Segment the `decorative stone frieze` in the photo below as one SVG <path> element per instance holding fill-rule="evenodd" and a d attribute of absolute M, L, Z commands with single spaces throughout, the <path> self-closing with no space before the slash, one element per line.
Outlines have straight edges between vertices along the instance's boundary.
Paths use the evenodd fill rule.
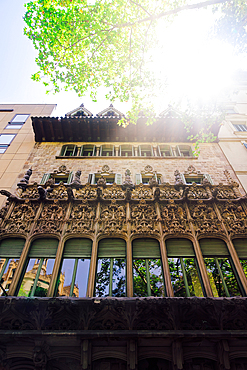
<path fill-rule="evenodd" d="M 154 204 L 147 204 L 145 200 L 141 200 L 139 204 L 132 204 L 131 207 L 131 220 L 132 232 L 135 233 L 141 233 L 152 234 L 159 233 L 158 222 Z"/>
<path fill-rule="evenodd" d="M 173 200 L 170 200 L 168 204 L 164 205 L 161 206 L 161 215 L 163 230 L 164 233 L 190 233 L 190 230 L 189 225 L 187 219 L 185 207 L 183 204 L 175 204 Z"/>
<path fill-rule="evenodd" d="M 110 204 L 102 204 L 101 207 L 100 217 L 98 222 L 99 224 L 99 232 L 105 233 L 107 234 L 127 232 L 126 218 L 126 211 L 125 204 L 123 203 L 117 203 L 113 200 Z"/>
<path fill-rule="evenodd" d="M 146 185 L 141 184 L 137 186 L 136 187 L 132 192 L 132 199 L 134 200 L 149 199 L 153 199 L 153 192 L 151 188 Z"/>
<path fill-rule="evenodd" d="M 96 213 L 96 206 L 91 204 L 89 205 L 86 201 L 85 203 L 79 204 L 74 204 L 71 211 L 70 216 L 70 218 L 68 222 L 68 226 L 66 232 L 69 233 L 92 233 L 94 230 L 94 225 Z"/>

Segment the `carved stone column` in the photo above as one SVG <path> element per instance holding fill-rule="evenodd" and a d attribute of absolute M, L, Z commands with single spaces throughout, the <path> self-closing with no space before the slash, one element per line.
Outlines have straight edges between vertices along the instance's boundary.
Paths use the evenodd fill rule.
<path fill-rule="evenodd" d="M 182 344 L 180 340 L 174 340 L 172 344 L 172 348 L 173 366 L 174 370 L 178 370 L 183 369 L 183 349 Z"/>
<path fill-rule="evenodd" d="M 83 370 L 85 369 L 89 370 L 91 367 L 91 343 L 88 341 L 90 340 L 83 340 L 81 344 L 81 362 L 82 368 Z"/>
<path fill-rule="evenodd" d="M 62 228 L 58 245 L 55 262 L 54 265 L 51 279 L 47 294 L 48 298 L 54 296 L 55 289 L 56 287 L 57 277 L 59 273 L 63 254 L 64 246 L 64 244 L 63 237 L 66 231 L 67 226 L 67 222 L 71 211 L 72 203 L 70 202 L 68 206 L 66 214 Z"/>
<path fill-rule="evenodd" d="M 247 280 L 241 264 L 238 257 L 237 253 L 233 244 L 227 228 L 222 217 L 219 209 L 216 203 L 214 205 L 215 212 L 216 212 L 218 217 L 222 224 L 222 227 L 225 232 L 227 240 L 227 245 L 230 255 L 235 266 L 242 285 L 244 290 L 245 290 L 245 295 L 247 295 Z"/>
<path fill-rule="evenodd" d="M 161 221 L 161 217 L 160 210 L 158 202 L 155 202 L 155 207 L 157 215 L 157 219 L 159 223 L 160 243 L 160 248 L 161 256 L 163 271 L 165 282 L 166 292 L 168 297 L 172 297 L 174 296 L 173 287 L 172 289 L 171 279 L 168 261 L 167 254 L 166 246 L 164 240 L 163 230 Z"/>
<path fill-rule="evenodd" d="M 39 218 L 43 208 L 43 203 L 40 203 L 38 210 L 37 210 L 35 218 L 33 224 L 31 225 L 29 233 L 27 238 L 20 258 L 9 290 L 8 295 L 12 296 L 17 294 L 18 292 L 17 291 L 18 285 L 24 265 L 25 261 L 27 260 L 30 246 L 30 240 L 37 223 L 37 221 Z"/>
<path fill-rule="evenodd" d="M 137 357 L 137 344 L 135 340 L 131 339 L 127 342 L 127 360 L 128 370 L 136 370 L 137 368 L 137 362 L 138 364 Z"/>
<path fill-rule="evenodd" d="M 196 234 L 189 210 L 188 205 L 189 204 L 185 203 L 186 210 L 191 232 L 194 238 L 194 242 L 193 244 L 196 257 L 201 275 L 206 294 L 209 297 L 213 297 L 213 293 L 210 284 L 206 268 L 204 261 L 199 243 Z"/>
<path fill-rule="evenodd" d="M 226 370 L 230 369 L 229 351 L 230 351 L 229 347 L 228 342 L 226 339 L 222 339 L 222 340 L 218 342 L 217 347 L 218 360 L 219 368 L 221 370 Z"/>
<path fill-rule="evenodd" d="M 130 213 L 130 205 L 128 201 L 126 204 L 126 209 L 127 229 L 127 234 L 126 253 L 126 259 L 127 267 L 126 265 L 127 279 L 127 297 L 133 297 L 133 272 L 132 253 L 132 244 L 130 238 L 131 232 Z"/>
<path fill-rule="evenodd" d="M 92 297 L 94 293 L 95 276 L 96 272 L 97 260 L 98 242 L 97 239 L 98 225 L 98 221 L 100 214 L 100 202 L 98 202 L 97 206 L 95 224 L 95 233 L 93 241 L 91 256 L 90 266 L 87 291 L 86 297 Z"/>

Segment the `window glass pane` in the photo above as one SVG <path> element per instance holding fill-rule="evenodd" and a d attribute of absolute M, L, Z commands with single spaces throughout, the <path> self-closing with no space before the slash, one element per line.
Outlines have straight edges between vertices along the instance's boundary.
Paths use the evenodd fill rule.
<path fill-rule="evenodd" d="M 125 259 L 121 258 L 98 258 L 96 281 L 95 296 L 100 297 L 112 296 L 115 297 L 122 297 L 126 296 L 126 284 L 125 271 L 126 263 Z"/>
<path fill-rule="evenodd" d="M 133 259 L 133 278 L 134 292 L 134 296 L 138 296 L 143 297 L 147 296 L 164 297 L 165 295 L 163 276 L 162 272 L 161 263 L 161 259 Z"/>
<path fill-rule="evenodd" d="M 0 145 L 0 154 L 4 153 L 8 147 L 6 144 L 6 146 Z"/>
<path fill-rule="evenodd" d="M 19 259 L 6 258 L 2 258 L 0 261 L 0 275 L 3 280 L 2 285 L 2 286 L 6 292 L 8 292 L 15 272 L 19 262 Z M 5 295 L 2 289 L 0 287 L 0 295 L 4 296 Z"/>
<path fill-rule="evenodd" d="M 18 114 L 12 119 L 11 123 L 25 123 L 25 122 L 29 116 L 28 114 Z"/>
<path fill-rule="evenodd" d="M 55 259 L 39 258 L 36 259 L 32 258 L 29 261 L 24 277 L 22 281 L 18 296 L 22 296 L 31 297 L 29 296 L 46 297 L 47 293 L 51 279 Z M 37 275 L 37 280 L 36 278 Z"/>
<path fill-rule="evenodd" d="M 4 144 L 9 145 L 15 136 L 16 135 L 6 134 L 1 134 L 0 137 L 0 144 Z"/>
<path fill-rule="evenodd" d="M 18 124 L 8 124 L 6 127 L 6 129 L 21 129 L 23 125 L 21 124 L 22 125 Z"/>
<path fill-rule="evenodd" d="M 168 262 L 170 270 L 171 280 L 172 285 L 174 292 L 174 297 L 181 297 L 194 296 L 203 297 L 203 293 L 201 285 L 200 280 L 196 266 L 195 259 L 193 258 L 168 258 Z"/>
<path fill-rule="evenodd" d="M 205 263 L 207 270 L 210 283 L 213 293 L 214 297 L 218 297 L 237 296 L 241 295 L 237 281 L 233 271 L 232 267 L 228 258 L 204 258 Z"/>
<path fill-rule="evenodd" d="M 58 296 L 66 296 L 81 297 L 85 297 L 86 295 L 88 277 L 90 264 L 90 259 L 80 258 L 65 258 L 63 261 L 62 267 L 59 279 L 58 292 Z M 73 284 L 73 291 L 71 288 L 71 284 Z"/>

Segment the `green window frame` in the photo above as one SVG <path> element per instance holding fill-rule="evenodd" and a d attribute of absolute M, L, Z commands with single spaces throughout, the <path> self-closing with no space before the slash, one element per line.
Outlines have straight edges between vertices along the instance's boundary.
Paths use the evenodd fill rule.
<path fill-rule="evenodd" d="M 73 156 L 71 157 L 77 156 L 78 151 L 78 147 L 76 145 L 70 144 L 65 144 L 67 145 L 63 145 L 61 150 L 61 154 L 59 155 L 69 157 Z"/>
<path fill-rule="evenodd" d="M 120 145 L 119 152 L 119 156 L 126 157 L 134 156 L 134 146 L 132 145 Z"/>
<path fill-rule="evenodd" d="M 101 145 L 100 150 L 100 156 L 114 156 L 114 145 Z"/>
<path fill-rule="evenodd" d="M 158 145 L 158 155 L 161 157 L 171 157 L 173 156 L 173 152 L 171 146 L 167 145 Z"/>
<path fill-rule="evenodd" d="M 94 145 L 82 145 L 80 149 L 79 156 L 91 157 L 96 155 L 96 146 Z"/>
<path fill-rule="evenodd" d="M 143 156 L 145 157 L 150 156 L 154 156 L 153 148 L 152 145 L 139 145 L 139 156 Z"/>
<path fill-rule="evenodd" d="M 193 154 L 191 146 L 187 145 L 177 145 L 176 148 L 176 152 L 177 156 L 184 157 L 193 157 Z"/>

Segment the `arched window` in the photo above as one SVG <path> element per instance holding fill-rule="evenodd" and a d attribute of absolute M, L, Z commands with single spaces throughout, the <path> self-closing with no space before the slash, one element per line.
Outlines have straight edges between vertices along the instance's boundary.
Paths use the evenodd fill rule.
<path fill-rule="evenodd" d="M 238 255 L 239 259 L 241 263 L 246 276 L 247 278 L 247 239 L 245 238 L 240 238 L 238 239 L 234 239 L 233 242 L 235 248 Z"/>
<path fill-rule="evenodd" d="M 229 253 L 227 246 L 223 240 L 219 239 L 207 238 L 209 239 L 202 239 L 199 241 L 202 253 L 207 270 L 210 283 L 213 293 L 214 297 L 226 297 L 242 295 L 241 292 L 241 285 L 232 260 Z"/>
<path fill-rule="evenodd" d="M 187 239 L 167 239 L 166 242 L 167 253 L 169 266 L 170 269 L 171 281 L 173 288 L 175 297 L 186 297 L 194 296 L 203 297 L 203 291 L 199 272 L 192 242 Z"/>
<path fill-rule="evenodd" d="M 9 239 L 4 239 L 0 241 L 0 280 L 3 279 L 2 286 L 7 293 L 10 287 L 16 269 L 25 243 L 25 240 L 21 238 L 7 238 Z M 4 291 L 0 288 L 0 294 L 5 295 Z"/>
<path fill-rule="evenodd" d="M 165 291 L 165 287 L 162 268 L 161 265 L 160 250 L 159 243 L 156 239 L 146 238 L 144 239 L 135 239 L 132 244 L 133 248 L 133 274 L 134 292 L 134 296 L 152 296 L 161 297 L 166 295 Z"/>
<path fill-rule="evenodd" d="M 61 271 L 58 277 L 57 286 L 57 296 L 82 297 L 86 297 L 87 283 L 89 271 L 91 254 L 92 244 L 92 240 L 85 238 L 74 238 L 66 241 L 63 254 L 63 259 Z"/>
<path fill-rule="evenodd" d="M 122 297 L 126 295 L 126 244 L 124 240 L 115 238 L 117 239 L 106 239 L 100 240 L 98 247 L 98 257 L 96 279 L 95 291 L 95 295 L 100 297 L 105 296 Z"/>
<path fill-rule="evenodd" d="M 19 289 L 18 296 L 22 296 L 31 297 L 35 296 L 44 297 L 46 296 L 50 284 L 58 243 L 58 239 L 53 239 L 43 238 L 41 239 L 37 239 L 32 242 L 29 252 L 27 261 L 23 271 L 22 278 L 19 285 Z"/>
<path fill-rule="evenodd" d="M 61 152 L 61 156 L 77 156 L 77 153 L 78 149 L 76 145 L 70 144 L 65 144 L 67 145 L 63 145 Z"/>

